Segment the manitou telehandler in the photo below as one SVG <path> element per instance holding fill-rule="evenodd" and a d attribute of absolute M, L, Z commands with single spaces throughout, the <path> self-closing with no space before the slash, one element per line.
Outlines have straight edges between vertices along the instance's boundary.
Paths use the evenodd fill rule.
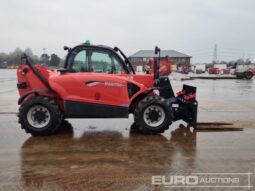
<path fill-rule="evenodd" d="M 107 46 L 95 45 L 88 43 L 84 43 L 73 48 L 65 47 L 63 48 L 68 51 L 63 69 L 52 70 L 40 65 L 33 65 L 29 57 L 25 54 L 21 59 L 26 61 L 18 67 L 17 72 L 18 82 L 17 86 L 19 91 L 20 96 L 18 103 L 20 106 L 18 116 L 21 128 L 35 136 L 40 136 L 53 134 L 60 128 L 64 119 L 73 118 L 128 118 L 129 114 L 133 114 L 136 128 L 139 132 L 147 134 L 156 134 L 161 133 L 168 129 L 172 122 L 182 119 L 190 126 L 196 127 L 197 117 L 197 110 L 198 104 L 196 100 L 196 88 L 188 85 L 184 85 L 182 90 L 175 96 L 170 83 L 168 76 L 159 76 L 159 71 L 158 66 L 160 56 L 160 49 L 156 46 L 155 53 L 159 58 L 151 60 L 153 67 L 149 74 L 136 74 L 130 62 L 121 50 L 117 47 L 111 48 Z"/>

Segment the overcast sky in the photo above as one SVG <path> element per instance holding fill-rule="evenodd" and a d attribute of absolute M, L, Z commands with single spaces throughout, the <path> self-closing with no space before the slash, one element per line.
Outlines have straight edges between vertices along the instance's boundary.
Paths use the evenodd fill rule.
<path fill-rule="evenodd" d="M 64 58 L 65 52 L 62 50 L 64 45 L 74 46 L 89 39 L 94 44 L 103 44 L 111 46 L 118 46 L 128 55 L 132 54 L 141 49 L 153 49 L 156 44 L 163 49 L 173 49 L 193 56 L 193 62 L 210 62 L 213 57 L 213 47 L 216 42 L 218 45 L 218 60 L 228 60 L 235 59 L 239 57 L 255 59 L 255 0 L 137 0 L 63 0 L 0 0 L 0 52 L 8 52 L 12 51 L 17 47 L 24 49 L 30 47 L 34 53 L 40 55 L 43 48 L 47 48 L 46 52 L 51 53 L 55 52 Z"/>

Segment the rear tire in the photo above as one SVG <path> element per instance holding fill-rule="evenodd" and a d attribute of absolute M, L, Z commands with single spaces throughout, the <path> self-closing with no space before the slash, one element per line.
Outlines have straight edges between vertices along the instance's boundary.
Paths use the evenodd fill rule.
<path fill-rule="evenodd" d="M 245 80 L 246 79 L 248 79 L 249 80 L 253 78 L 253 73 L 250 71 L 248 71 L 244 73 Z"/>
<path fill-rule="evenodd" d="M 31 134 L 34 136 L 43 136 L 50 135 L 56 132 L 60 126 L 62 121 L 63 116 L 61 111 L 58 105 L 54 100 L 47 97 L 37 96 L 35 96 L 21 105 L 19 111 L 18 118 L 19 116 L 19 123 L 21 124 L 21 128 L 25 130 L 26 132 Z"/>
<path fill-rule="evenodd" d="M 136 108 L 134 113 L 134 117 L 135 123 L 139 131 L 145 134 L 157 134 L 162 133 L 169 128 L 169 125 L 171 125 L 173 117 L 172 111 L 163 97 L 157 96 L 147 96 L 139 102 Z"/>

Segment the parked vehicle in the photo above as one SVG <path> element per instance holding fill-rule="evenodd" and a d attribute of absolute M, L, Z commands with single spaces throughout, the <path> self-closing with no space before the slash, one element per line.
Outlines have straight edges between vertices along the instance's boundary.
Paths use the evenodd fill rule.
<path fill-rule="evenodd" d="M 245 78 L 246 79 L 252 79 L 255 74 L 255 64 L 236 64 L 235 68 L 236 67 L 235 73 L 237 77 L 237 78 L 241 79 Z"/>
<path fill-rule="evenodd" d="M 201 74 L 206 72 L 206 65 L 204 64 L 195 64 L 191 66 L 191 70 L 192 72 L 197 74 Z"/>
<path fill-rule="evenodd" d="M 220 74 L 220 72 L 219 68 L 209 68 L 208 71 L 209 74 Z"/>
<path fill-rule="evenodd" d="M 188 74 L 190 70 L 190 66 L 188 64 L 184 64 L 180 66 L 177 66 L 177 70 L 179 73 Z"/>
<path fill-rule="evenodd" d="M 190 126 L 196 127 L 197 117 L 196 87 L 184 85 L 182 90 L 175 96 L 170 82 L 168 76 L 159 76 L 158 63 L 158 59 L 154 58 L 153 68 L 149 75 L 140 74 L 136 74 L 131 64 L 123 52 L 118 47 L 112 48 L 105 46 L 98 46 L 85 43 L 72 48 L 67 47 L 63 48 L 68 51 L 64 67 L 55 71 L 50 70 L 43 66 L 36 66 L 32 65 L 29 58 L 24 54 L 23 58 L 26 62 L 17 69 L 18 87 L 20 97 L 18 102 L 20 105 L 18 117 L 22 129 L 33 135 L 49 135 L 57 131 L 65 118 L 127 118 L 131 112 L 134 116 L 134 121 L 139 132 L 146 134 L 156 134 L 161 133 L 168 129 L 172 122 L 182 119 Z M 160 49 L 156 46 L 155 54 L 160 56 Z"/>
<path fill-rule="evenodd" d="M 196 69 L 195 73 L 198 74 L 206 73 L 201 69 Z"/>
<path fill-rule="evenodd" d="M 159 67 L 159 76 L 164 76 L 164 75 L 166 76 L 171 74 L 172 72 L 172 63 L 169 57 L 164 57 L 166 58 L 160 58 Z M 147 74 L 149 74 L 151 69 L 152 70 L 153 70 L 154 60 L 155 59 L 151 58 L 148 65 L 145 65 L 145 70 Z"/>
<path fill-rule="evenodd" d="M 230 74 L 231 71 L 228 67 L 227 69 L 223 69 L 222 72 L 222 74 L 228 74 L 226 75 Z"/>
<path fill-rule="evenodd" d="M 160 59 L 159 68 L 159 74 L 160 76 L 165 75 L 170 75 L 172 72 L 172 63 L 169 57 L 167 57 L 163 59 L 162 58 Z"/>

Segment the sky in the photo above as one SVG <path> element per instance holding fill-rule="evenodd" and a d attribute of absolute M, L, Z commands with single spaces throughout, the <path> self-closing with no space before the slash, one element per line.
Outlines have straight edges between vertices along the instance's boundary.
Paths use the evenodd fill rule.
<path fill-rule="evenodd" d="M 22 49 L 31 48 L 35 54 L 41 55 L 45 47 L 48 54 L 56 53 L 63 58 L 66 53 L 63 49 L 64 45 L 72 47 L 89 40 L 94 44 L 104 44 L 112 47 L 117 46 L 123 50 L 128 56 L 142 49 L 154 49 L 156 44 L 162 49 L 179 51 L 191 55 L 193 63 L 212 62 L 214 51 L 214 45 L 217 44 L 217 59 L 229 61 L 240 58 L 250 58 L 255 61 L 255 16 L 254 12 L 255 8 L 255 0 L 124 0 L 21 0 L 0 0 L 0 52 L 11 52 L 17 47 Z"/>

